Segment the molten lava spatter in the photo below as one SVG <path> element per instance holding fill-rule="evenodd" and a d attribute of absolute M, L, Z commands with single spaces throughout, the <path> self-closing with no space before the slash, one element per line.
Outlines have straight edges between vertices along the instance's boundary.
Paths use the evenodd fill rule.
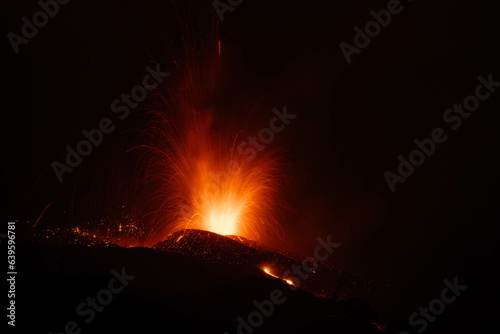
<path fill-rule="evenodd" d="M 162 194 L 158 195 L 161 200 L 156 217 L 159 229 L 165 224 L 169 226 L 169 232 L 188 228 L 205 230 L 224 235 L 238 235 L 260 241 L 268 232 L 272 232 L 279 227 L 276 220 L 279 206 L 279 194 L 282 185 L 281 180 L 282 166 L 278 158 L 271 149 L 267 152 L 261 152 L 252 160 L 233 150 L 236 139 L 236 130 L 220 129 L 213 125 L 211 119 L 191 113 L 191 121 L 180 122 L 172 133 L 172 123 L 168 123 L 170 132 L 160 132 L 157 144 L 162 143 L 157 150 L 160 154 L 158 164 L 163 167 L 157 176 Z"/>
<path fill-rule="evenodd" d="M 267 274 L 278 279 L 282 279 L 284 281 L 288 284 L 290 285 L 294 285 L 292 280 L 288 279 L 283 279 L 277 276 L 270 272 L 271 271 L 267 268 L 263 268 L 263 271 Z"/>

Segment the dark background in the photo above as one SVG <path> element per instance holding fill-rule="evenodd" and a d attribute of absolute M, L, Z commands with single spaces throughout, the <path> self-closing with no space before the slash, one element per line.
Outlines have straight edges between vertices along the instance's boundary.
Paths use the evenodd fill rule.
<path fill-rule="evenodd" d="M 479 74 L 500 80 L 497 13 L 489 4 L 476 1 L 403 1 L 404 10 L 348 65 L 338 45 L 343 41 L 352 44 L 355 28 L 371 20 L 370 10 L 386 9 L 386 1 L 301 2 L 252 0 L 243 2 L 218 25 L 223 49 L 229 53 L 227 85 L 248 104 L 234 107 L 235 114 L 257 103 L 264 112 L 286 104 L 289 111 L 299 115 L 278 139 L 288 148 L 298 217 L 286 225 L 290 236 L 289 248 L 302 254 L 311 254 L 318 236 L 332 235 L 334 240 L 343 244 L 335 254 L 333 262 L 343 269 L 392 285 L 387 296 L 371 301 L 385 321 L 404 318 L 439 295 L 445 278 L 459 277 L 470 284 L 469 292 L 451 308 L 475 309 L 474 317 L 489 317 L 493 311 L 489 301 L 498 299 L 498 264 L 497 249 L 499 226 L 498 91 L 455 131 L 447 130 L 449 138 L 392 194 L 383 177 L 385 170 L 396 172 L 398 155 L 407 156 L 415 147 L 412 141 L 429 137 L 434 128 L 444 126 L 442 116 L 445 110 L 474 92 Z M 82 139 L 81 129 L 95 128 L 103 117 L 113 116 L 108 104 L 141 80 L 151 60 L 169 66 L 167 53 L 177 53 L 176 16 L 172 5 L 162 1 L 71 1 L 16 55 L 4 37 L 0 182 L 1 188 L 0 208 L 2 221 L 18 219 L 21 224 L 32 225 L 49 202 L 53 204 L 39 224 L 67 226 L 76 220 L 84 220 L 90 206 L 94 216 L 118 205 L 113 197 L 116 178 L 125 179 L 135 168 L 134 156 L 125 152 L 139 142 L 136 133 L 148 108 L 148 99 L 130 117 L 119 125 L 83 163 L 60 185 L 49 164 L 63 159 L 65 145 L 74 145 Z M 21 1 L 2 5 L 2 26 L 4 33 L 21 31 L 21 18 L 40 10 L 35 1 Z M 199 9 L 215 16 L 210 1 L 198 1 L 188 5 L 194 17 Z"/>

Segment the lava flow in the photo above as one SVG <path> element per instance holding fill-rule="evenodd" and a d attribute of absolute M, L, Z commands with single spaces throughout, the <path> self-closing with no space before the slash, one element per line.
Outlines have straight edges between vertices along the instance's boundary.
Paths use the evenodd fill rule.
<path fill-rule="evenodd" d="M 259 127 L 243 129 L 243 123 L 248 126 L 241 111 L 220 113 L 211 101 L 218 88 L 220 67 L 219 40 L 197 43 L 198 48 L 210 52 L 193 55 L 193 47 L 186 51 L 189 55 L 185 64 L 175 73 L 176 81 L 169 90 L 163 102 L 153 113 L 154 118 L 147 131 L 149 139 L 143 147 L 147 149 L 145 164 L 148 168 L 144 185 L 148 183 L 149 211 L 153 221 L 146 243 L 151 244 L 178 230 L 187 229 L 201 229 L 224 235 L 236 235 L 263 242 L 274 242 L 279 238 L 283 238 L 283 232 L 278 221 L 286 206 L 280 197 L 286 179 L 285 169 L 278 150 L 270 144 L 261 150 L 254 149 L 244 138 L 254 134 Z"/>

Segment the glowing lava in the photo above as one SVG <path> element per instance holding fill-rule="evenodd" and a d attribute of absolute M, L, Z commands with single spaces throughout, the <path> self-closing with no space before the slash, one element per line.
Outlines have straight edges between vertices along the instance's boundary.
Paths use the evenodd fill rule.
<path fill-rule="evenodd" d="M 163 160 L 165 173 L 164 180 L 169 180 L 164 185 L 165 193 L 175 193 L 164 198 L 168 208 L 174 202 L 174 207 L 167 213 L 175 219 L 169 224 L 173 230 L 189 228 L 206 230 L 224 235 L 239 235 L 255 240 L 261 240 L 266 229 L 271 230 L 276 226 L 275 215 L 276 211 L 271 203 L 278 198 L 280 165 L 277 158 L 263 152 L 252 161 L 248 161 L 247 157 L 233 150 L 236 133 L 232 134 L 230 130 L 214 129 L 211 118 L 189 122 L 174 141 L 170 137 L 170 143 L 174 150 L 163 149 L 166 156 Z"/>
<path fill-rule="evenodd" d="M 290 285 L 294 285 L 292 281 L 288 279 L 283 279 L 271 273 L 269 269 L 267 268 L 263 268 L 263 271 L 267 274 L 273 277 L 280 279 L 284 281 L 288 284 Z"/>

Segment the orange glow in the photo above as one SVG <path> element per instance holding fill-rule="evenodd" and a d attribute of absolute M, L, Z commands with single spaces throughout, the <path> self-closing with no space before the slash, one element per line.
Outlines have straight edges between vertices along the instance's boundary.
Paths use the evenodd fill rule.
<path fill-rule="evenodd" d="M 241 210 L 237 208 L 232 209 L 230 208 L 220 208 L 216 206 L 208 209 L 209 211 L 208 220 L 207 224 L 208 230 L 224 235 L 237 235 L 237 230 L 238 222 Z"/>

